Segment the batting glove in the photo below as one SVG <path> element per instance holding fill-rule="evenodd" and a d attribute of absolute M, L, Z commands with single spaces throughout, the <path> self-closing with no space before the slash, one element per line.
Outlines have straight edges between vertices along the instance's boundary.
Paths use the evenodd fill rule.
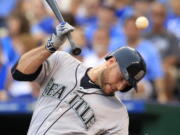
<path fill-rule="evenodd" d="M 63 22 L 56 26 L 56 32 L 52 34 L 48 40 L 47 45 L 46 43 L 45 47 L 48 51 L 52 53 L 59 49 L 60 46 L 65 42 L 67 33 L 72 32 L 74 29 L 74 27 L 73 27 L 69 24 L 67 22 Z"/>

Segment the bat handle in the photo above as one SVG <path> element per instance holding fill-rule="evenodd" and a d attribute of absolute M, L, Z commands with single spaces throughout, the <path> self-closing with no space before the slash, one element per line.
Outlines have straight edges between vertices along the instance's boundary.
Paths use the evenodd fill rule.
<path fill-rule="evenodd" d="M 71 53 L 75 55 L 79 55 L 81 53 L 81 49 L 75 45 L 74 40 L 73 42 L 70 32 L 69 34 L 68 32 L 67 37 L 72 49 L 71 48 Z"/>
<path fill-rule="evenodd" d="M 59 22 L 61 23 L 65 22 L 63 17 L 58 7 L 57 1 L 55 0 L 46 0 L 49 5 L 53 11 Z M 67 36 L 68 39 L 72 49 L 71 52 L 71 53 L 75 55 L 79 55 L 81 53 L 81 49 L 75 45 L 74 41 L 73 41 L 70 33 L 68 33 Z"/>

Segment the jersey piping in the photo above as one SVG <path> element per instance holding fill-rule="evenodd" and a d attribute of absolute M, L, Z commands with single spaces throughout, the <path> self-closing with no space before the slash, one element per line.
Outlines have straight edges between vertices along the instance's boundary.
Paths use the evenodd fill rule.
<path fill-rule="evenodd" d="M 37 130 L 35 134 L 37 134 L 40 129 L 44 123 L 56 109 L 68 95 L 76 88 L 77 84 L 77 72 L 78 68 L 80 65 L 79 63 L 76 68 L 75 74 L 76 82 L 74 86 L 64 97 L 57 105 L 49 114 L 43 121 Z M 50 126 L 51 128 L 54 123 Z M 68 110 L 67 109 L 67 111 L 68 111 Z M 65 110 L 65 112 L 66 112 L 66 111 Z M 56 119 L 56 121 L 57 121 L 57 120 Z M 48 129 L 49 129 L 49 128 L 48 127 Z"/>

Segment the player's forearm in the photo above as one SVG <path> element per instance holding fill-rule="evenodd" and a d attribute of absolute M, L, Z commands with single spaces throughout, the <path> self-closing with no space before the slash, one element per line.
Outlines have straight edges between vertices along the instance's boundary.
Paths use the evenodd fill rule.
<path fill-rule="evenodd" d="M 42 46 L 38 48 L 32 50 L 24 54 L 19 61 L 17 66 L 16 69 L 22 73 L 25 74 L 31 74 L 35 73 L 44 61 L 54 52 L 59 49 L 60 46 L 65 42 L 66 38 L 66 34 L 74 30 L 74 28 L 70 25 L 67 23 L 62 23 L 57 26 L 56 27 L 56 32 L 51 35 L 48 40 L 45 46 Z"/>
<path fill-rule="evenodd" d="M 37 70 L 40 66 L 51 54 L 44 46 L 40 46 L 42 47 L 39 47 L 28 52 L 21 56 L 21 57 L 16 68 L 16 69 L 25 74 L 31 74 L 37 71 Z"/>

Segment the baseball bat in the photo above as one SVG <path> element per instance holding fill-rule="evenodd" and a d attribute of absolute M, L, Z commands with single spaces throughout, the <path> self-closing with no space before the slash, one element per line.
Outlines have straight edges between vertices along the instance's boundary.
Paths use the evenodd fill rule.
<path fill-rule="evenodd" d="M 60 23 L 65 22 L 63 17 L 59 8 L 56 0 L 46 0 L 46 1 L 50 7 Z M 81 49 L 75 45 L 74 41 L 73 41 L 70 33 L 67 33 L 67 37 L 71 46 L 71 53 L 75 55 L 79 55 L 81 53 Z"/>

